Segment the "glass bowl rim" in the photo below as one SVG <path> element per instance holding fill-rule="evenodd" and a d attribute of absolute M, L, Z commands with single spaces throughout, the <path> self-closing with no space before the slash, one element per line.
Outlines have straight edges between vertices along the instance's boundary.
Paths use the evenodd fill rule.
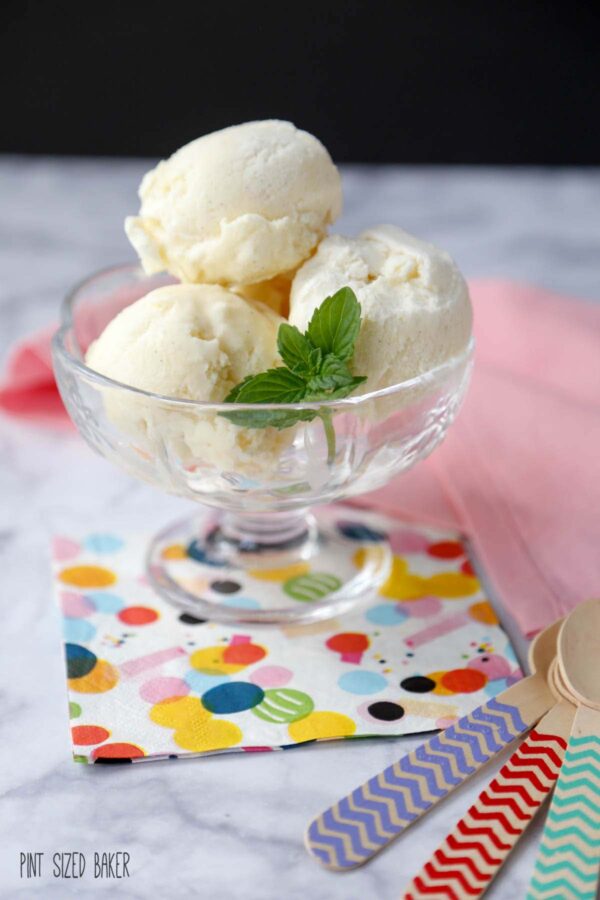
<path fill-rule="evenodd" d="M 140 267 L 132 263 L 123 263 L 102 268 L 79 280 L 66 295 L 61 305 L 61 322 L 52 339 L 52 351 L 80 376 L 84 377 L 102 387 L 114 389 L 179 408 L 191 408 L 208 412 L 257 411 L 257 404 L 230 403 L 192 400 L 163 395 L 125 384 L 100 373 L 86 365 L 69 351 L 66 345 L 66 338 L 73 325 L 72 309 L 75 298 L 86 285 L 99 277 L 113 273 L 138 271 L 144 274 Z M 474 355 L 475 341 L 472 334 L 464 350 L 439 365 L 411 378 L 374 391 L 341 399 L 295 403 L 270 403 L 260 404 L 260 410 L 280 410 L 318 411 L 324 409 L 334 409 L 338 411 L 351 411 L 371 401 L 389 397 L 419 387 L 434 383 L 463 364 L 469 362 Z"/>

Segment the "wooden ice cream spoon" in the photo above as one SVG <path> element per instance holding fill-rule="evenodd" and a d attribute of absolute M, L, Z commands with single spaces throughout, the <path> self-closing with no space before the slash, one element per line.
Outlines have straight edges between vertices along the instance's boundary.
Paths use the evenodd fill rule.
<path fill-rule="evenodd" d="M 560 674 L 566 686 L 582 705 L 600 711 L 600 598 L 581 603 L 566 619 L 560 629 L 558 640 L 558 665 Z"/>
<path fill-rule="evenodd" d="M 592 600 L 578 606 L 563 623 L 558 640 L 558 664 L 550 673 L 557 689 L 578 704 L 568 746 L 544 829 L 528 897 L 532 900 L 561 896 L 561 900 L 596 898 L 600 865 L 600 600 Z"/>
<path fill-rule="evenodd" d="M 548 679 L 551 689 L 557 698 L 561 698 L 577 707 L 578 701 L 569 691 L 562 678 L 558 663 L 558 656 L 552 663 L 549 670 Z"/>

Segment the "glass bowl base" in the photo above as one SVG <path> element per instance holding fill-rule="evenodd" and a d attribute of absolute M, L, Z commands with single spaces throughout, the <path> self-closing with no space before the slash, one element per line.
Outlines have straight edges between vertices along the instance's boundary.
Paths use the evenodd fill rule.
<path fill-rule="evenodd" d="M 374 595 L 389 573 L 392 554 L 385 538 L 370 526 L 368 514 L 354 508 L 330 506 L 310 514 L 300 513 L 279 522 L 266 515 L 263 528 L 254 516 L 249 530 L 243 517 L 232 524 L 227 514 L 214 514 L 200 522 L 193 516 L 164 529 L 152 540 L 147 557 L 147 575 L 154 589 L 170 603 L 195 620 L 273 625 L 299 624 L 319 621 L 346 613 Z"/>

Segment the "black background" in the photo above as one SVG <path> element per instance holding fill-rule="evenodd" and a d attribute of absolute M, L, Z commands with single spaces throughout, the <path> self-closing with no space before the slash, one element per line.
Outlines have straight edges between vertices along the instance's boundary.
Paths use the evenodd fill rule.
<path fill-rule="evenodd" d="M 3 108 L 0 151 L 25 153 L 163 156 L 202 133 L 252 118 L 285 117 L 319 135 L 337 161 L 432 163 L 487 163 L 600 164 L 600 4 L 589 2 L 444 2 L 440 0 L 315 2 L 178 2 L 65 3 L 12 0 L 4 6 L 0 50 Z"/>

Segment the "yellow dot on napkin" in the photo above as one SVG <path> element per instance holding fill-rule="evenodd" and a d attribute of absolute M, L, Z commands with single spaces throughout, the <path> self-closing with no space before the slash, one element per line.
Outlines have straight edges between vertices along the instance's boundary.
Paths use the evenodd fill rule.
<path fill-rule="evenodd" d="M 285 567 L 268 569 L 256 569 L 250 570 L 248 574 L 254 579 L 270 581 L 286 581 L 291 578 L 308 573 L 310 569 L 309 563 L 296 563 Z"/>
<path fill-rule="evenodd" d="M 165 547 L 162 551 L 160 556 L 164 559 L 186 559 L 187 555 L 186 548 L 182 545 L 175 544 Z"/>
<path fill-rule="evenodd" d="M 238 726 L 228 721 L 213 719 L 202 722 L 202 727 L 191 728 L 187 727 L 176 730 L 173 736 L 175 743 L 183 749 L 194 752 L 204 752 L 225 749 L 238 744 L 242 739 L 242 732 Z"/>
<path fill-rule="evenodd" d="M 352 735 L 356 730 L 356 723 L 345 715 L 333 712 L 314 712 L 304 718 L 291 724 L 288 729 L 291 738 L 296 742 L 324 739 L 346 737 Z"/>
<path fill-rule="evenodd" d="M 436 682 L 436 686 L 432 691 L 433 694 L 442 695 L 451 695 L 455 693 L 454 691 L 445 687 L 442 683 L 442 677 L 446 674 L 445 670 L 428 673 L 426 677 Z"/>
<path fill-rule="evenodd" d="M 479 583 L 476 578 L 457 572 L 452 572 L 441 573 L 422 579 L 424 589 L 422 594 L 430 594 L 449 599 L 467 596 L 477 592 L 479 588 Z"/>
<path fill-rule="evenodd" d="M 205 674 L 212 675 L 234 674 L 244 668 L 246 664 L 242 663 L 228 663 L 224 661 L 224 656 L 228 645 L 222 646 L 217 645 L 197 650 L 190 656 L 190 663 L 193 668 Z"/>
<path fill-rule="evenodd" d="M 150 711 L 150 718 L 155 724 L 174 729 L 173 740 L 180 748 L 194 752 L 203 752 L 228 748 L 240 742 L 242 738 L 242 732 L 238 726 L 228 721 L 214 718 L 204 707 L 198 698 L 184 697 L 169 699 L 155 704 Z"/>
<path fill-rule="evenodd" d="M 379 590 L 379 595 L 396 600 L 405 600 L 416 599 L 424 595 L 423 584 L 424 579 L 409 572 L 407 562 L 401 557 L 394 555 L 392 559 L 391 573 Z M 354 556 L 354 561 L 358 568 L 363 567 L 365 560 L 365 549 L 359 549 Z"/>
<path fill-rule="evenodd" d="M 188 697 L 178 697 L 180 698 L 167 699 L 155 704 L 150 711 L 150 719 L 157 724 L 167 727 L 193 729 L 201 722 L 208 720 L 212 716 L 204 707 L 198 698 Z"/>
<path fill-rule="evenodd" d="M 80 565 L 64 569 L 60 572 L 58 577 L 62 582 L 71 586 L 82 588 L 102 588 L 107 587 L 115 583 L 117 579 L 114 573 L 106 568 L 90 565 Z"/>
<path fill-rule="evenodd" d="M 485 601 L 472 604 L 469 608 L 468 613 L 474 620 L 484 624 L 495 625 L 499 624 L 499 621 L 494 611 L 489 602 Z M 490 649 L 488 652 L 492 652 Z"/>
<path fill-rule="evenodd" d="M 477 578 L 453 571 L 439 573 L 428 577 L 424 577 L 410 572 L 407 563 L 402 557 L 393 556 L 391 572 L 386 581 L 379 590 L 380 595 L 390 599 L 410 601 L 431 595 L 448 599 L 472 595 L 480 588 Z M 353 558 L 357 566 L 361 566 L 364 559 L 364 550 L 360 549 Z"/>
<path fill-rule="evenodd" d="M 390 574 L 385 583 L 380 588 L 379 593 L 383 596 L 391 599 L 400 600 L 406 600 L 415 599 L 421 596 L 426 592 L 423 589 L 423 580 L 420 576 L 412 575 L 408 570 L 408 566 L 405 560 L 398 556 L 394 556 L 392 562 L 392 566 Z"/>
<path fill-rule="evenodd" d="M 118 683 L 119 677 L 117 669 L 105 660 L 98 660 L 89 674 L 83 676 L 79 678 L 74 678 L 68 679 L 68 685 L 71 690 L 77 693 L 103 693 L 109 691 Z"/>

